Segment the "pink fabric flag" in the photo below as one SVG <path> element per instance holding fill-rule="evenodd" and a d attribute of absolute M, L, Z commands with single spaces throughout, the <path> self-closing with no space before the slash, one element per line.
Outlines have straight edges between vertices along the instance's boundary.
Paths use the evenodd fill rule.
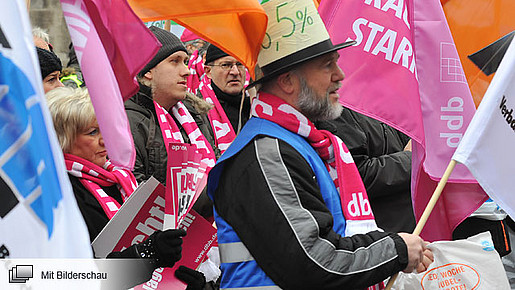
<path fill-rule="evenodd" d="M 324 0 L 319 7 L 319 12 L 328 30 L 332 40 L 335 44 L 344 42 L 348 40 L 357 40 L 357 46 L 341 50 L 339 64 L 346 74 L 346 78 L 340 91 L 340 101 L 343 105 L 356 111 L 372 117 L 392 126 L 403 132 L 419 142 L 423 142 L 424 138 L 420 100 L 418 96 L 418 86 L 416 76 L 415 61 L 411 36 L 410 23 L 403 16 L 404 7 L 383 11 L 380 3 L 386 1 L 330 1 Z"/>
<path fill-rule="evenodd" d="M 412 192 L 415 214 L 419 219 L 474 113 L 475 109 L 458 56 L 441 7 L 438 0 L 379 1 L 340 1 L 322 1 L 319 11 L 335 44 L 351 39 L 357 40 L 357 45 L 352 48 L 341 50 L 339 64 L 348 75 L 340 91 L 341 101 L 343 105 L 393 126 L 413 138 L 412 183 Z M 465 167 L 460 165 L 456 167 L 443 193 L 422 233 L 423 238 L 431 241 L 449 239 L 453 229 L 485 200 L 486 196 L 475 180 Z"/>
<path fill-rule="evenodd" d="M 205 40 L 194 33 L 190 30 L 189 29 L 185 29 L 182 34 L 180 38 L 181 41 L 183 42 L 187 42 L 193 40 L 199 39 L 203 40 Z"/>
<path fill-rule="evenodd" d="M 412 7 L 413 14 L 415 49 L 419 82 L 419 90 L 422 107 L 425 137 L 425 152 L 422 144 L 415 144 L 412 156 L 412 190 L 415 213 L 418 219 L 422 213 L 436 187 L 438 181 L 443 174 L 468 126 L 475 112 L 475 107 L 460 60 L 441 5 L 439 0 L 410 0 L 408 4 Z M 472 175 L 464 165 L 458 164 L 450 177 L 445 189 L 422 233 L 423 237 L 431 241 L 451 238 L 452 230 L 464 219 L 477 209 L 488 197 Z"/>
<path fill-rule="evenodd" d="M 133 12 L 125 0 L 102 1 L 98 0 L 61 0 L 62 8 L 86 84 L 88 88 L 110 160 L 117 166 L 132 169 L 135 161 L 135 151 L 131 131 L 123 105 L 123 101 L 137 92 L 138 88 L 135 76 L 153 56 L 159 48 L 158 41 Z"/>

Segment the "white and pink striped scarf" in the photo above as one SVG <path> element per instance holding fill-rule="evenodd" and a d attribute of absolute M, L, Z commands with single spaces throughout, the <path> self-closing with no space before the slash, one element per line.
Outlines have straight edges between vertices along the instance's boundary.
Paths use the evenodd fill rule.
<path fill-rule="evenodd" d="M 177 120 L 185 131 L 189 138 L 191 143 L 202 156 L 201 161 L 207 165 L 206 173 L 215 165 L 216 159 L 213 149 L 198 127 L 192 116 L 182 102 L 178 102 L 171 110 L 173 115 Z M 154 101 L 154 104 L 160 127 L 167 151 L 169 150 L 169 143 L 185 143 L 179 128 L 170 114 L 162 107 L 158 103 Z"/>
<path fill-rule="evenodd" d="M 271 121 L 305 138 L 316 151 L 323 160 L 330 175 L 339 193 L 343 212 L 346 220 L 345 236 L 349 236 L 359 233 L 365 233 L 377 229 L 366 191 L 356 166 L 350 153 L 346 146 L 340 138 L 325 130 L 319 130 L 302 114 L 283 100 L 270 94 L 264 93 L 259 93 L 258 97 L 252 105 L 252 115 L 261 118 Z"/>
<path fill-rule="evenodd" d="M 120 208 L 120 204 L 113 198 L 105 193 L 100 186 L 107 187 L 116 185 L 121 194 L 123 202 L 132 194 L 137 187 L 137 182 L 131 171 L 115 166 L 108 161 L 101 167 L 87 160 L 71 154 L 64 154 L 66 169 L 71 175 L 77 177 L 85 187 L 96 199 L 99 203 L 109 219 L 113 217 Z"/>
<path fill-rule="evenodd" d="M 205 77 L 199 87 L 199 89 L 205 101 L 215 106 L 208 112 L 208 117 L 210 121 L 213 131 L 215 135 L 216 142 L 216 146 L 220 149 L 221 153 L 225 152 L 225 151 L 236 137 L 236 133 L 229 120 L 224 110 L 221 106 L 218 99 L 215 94 L 211 86 L 211 81 L 209 78 Z"/>
<path fill-rule="evenodd" d="M 207 113 L 215 136 L 217 148 L 223 153 L 230 145 L 236 137 L 236 132 L 221 105 L 211 85 L 211 79 L 204 76 L 202 79 L 198 89 L 201 93 L 205 101 L 215 106 Z M 250 74 L 246 70 L 246 79 L 244 85 L 244 87 L 248 86 L 250 79 Z M 248 92 L 244 91 L 247 95 Z"/>

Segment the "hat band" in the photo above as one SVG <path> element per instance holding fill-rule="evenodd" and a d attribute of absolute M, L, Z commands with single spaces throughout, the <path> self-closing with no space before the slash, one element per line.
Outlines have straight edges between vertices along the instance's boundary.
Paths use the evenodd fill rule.
<path fill-rule="evenodd" d="M 284 68 L 291 67 L 291 63 L 297 63 L 301 60 L 305 60 L 310 59 L 314 55 L 326 51 L 334 50 L 334 46 L 329 38 L 326 40 L 318 43 L 301 50 L 277 60 L 272 62 L 265 66 L 261 67 L 264 76 L 274 74 Z"/>

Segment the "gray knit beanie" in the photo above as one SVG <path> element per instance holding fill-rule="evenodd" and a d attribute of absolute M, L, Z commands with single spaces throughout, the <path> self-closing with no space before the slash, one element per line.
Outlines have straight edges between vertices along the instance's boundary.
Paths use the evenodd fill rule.
<path fill-rule="evenodd" d="M 177 36 L 170 32 L 152 25 L 149 29 L 156 37 L 162 45 L 162 46 L 152 60 L 140 71 L 139 76 L 141 77 L 147 72 L 158 64 L 163 60 L 172 54 L 178 51 L 183 51 L 187 53 L 186 47 L 184 45 Z"/>

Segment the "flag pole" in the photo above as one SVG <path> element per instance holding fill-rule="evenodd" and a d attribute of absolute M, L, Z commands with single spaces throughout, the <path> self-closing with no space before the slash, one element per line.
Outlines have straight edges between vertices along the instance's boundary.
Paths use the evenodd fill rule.
<path fill-rule="evenodd" d="M 455 160 L 451 159 L 445 171 L 434 192 L 426 207 L 413 232 L 416 235 L 420 235 L 421 232 L 427 221 L 439 198 L 449 178 L 457 163 Z M 391 277 L 385 289 L 389 290 L 393 285 L 399 273 L 397 273 Z"/>
<path fill-rule="evenodd" d="M 27 10 L 28 12 L 30 10 L 30 6 L 31 0 L 26 0 Z"/>
<path fill-rule="evenodd" d="M 171 20 L 166 20 L 165 19 L 164 28 L 166 31 L 170 31 L 171 29 Z"/>

